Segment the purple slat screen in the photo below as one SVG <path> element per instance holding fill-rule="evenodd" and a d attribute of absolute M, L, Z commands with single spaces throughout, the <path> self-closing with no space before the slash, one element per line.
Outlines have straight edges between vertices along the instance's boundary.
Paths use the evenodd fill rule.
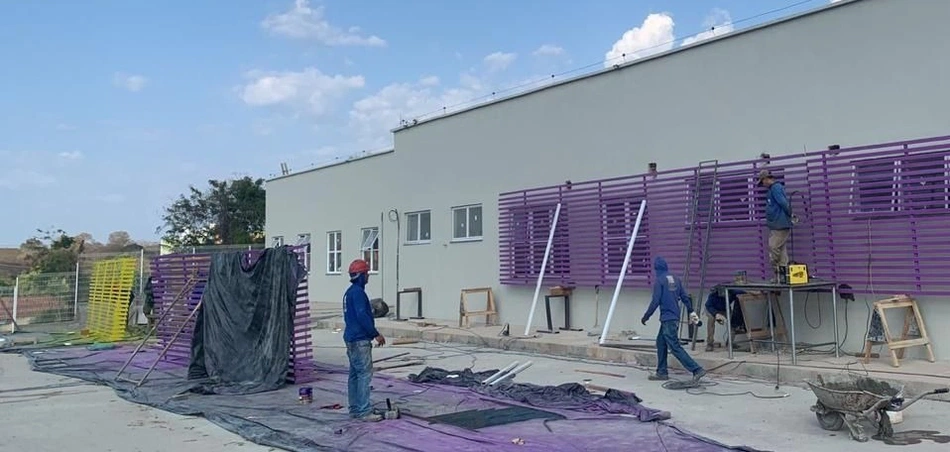
<path fill-rule="evenodd" d="M 641 199 L 648 202 L 625 280 L 625 287 L 647 288 L 651 282 L 652 257 L 664 256 L 674 272 L 688 275 L 687 282 L 691 289 L 699 288 L 703 243 L 710 226 L 705 287 L 731 280 L 736 271 L 745 270 L 751 278 L 771 278 L 766 247 L 768 234 L 764 226 L 764 189 L 755 186 L 755 178 L 760 169 L 769 168 L 785 185 L 798 220 L 789 248 L 792 260 L 807 264 L 813 276 L 851 285 L 858 293 L 950 295 L 950 243 L 945 234 L 950 214 L 950 136 L 798 154 L 690 168 L 502 193 L 499 199 L 500 281 L 506 285 L 535 285 L 557 202 L 563 205 L 544 282 L 580 287 L 613 286 L 620 273 L 629 236 L 633 228 Z M 689 217 L 698 173 L 700 197 L 691 234 Z M 690 242 L 694 244 L 688 272 L 684 272 Z M 717 168 L 716 184 L 712 184 L 713 168 Z"/>
<path fill-rule="evenodd" d="M 192 274 L 197 275 L 197 284 L 176 304 L 157 328 L 158 342 L 154 345 L 160 350 L 170 343 L 171 345 L 163 359 L 168 362 L 184 365 L 189 364 L 191 341 L 194 330 L 194 317 L 187 323 L 177 339 L 171 340 L 201 299 L 209 275 L 212 253 L 191 254 L 181 253 L 157 256 L 151 262 L 155 311 L 159 315 L 169 308 Z M 290 383 L 297 384 L 311 381 L 315 378 L 310 323 L 310 302 L 308 292 L 308 279 L 306 275 L 297 288 L 293 340 L 287 378 Z M 289 248 L 306 267 L 309 244 Z M 243 251 L 246 262 L 252 262 L 262 254 L 263 250 Z"/>

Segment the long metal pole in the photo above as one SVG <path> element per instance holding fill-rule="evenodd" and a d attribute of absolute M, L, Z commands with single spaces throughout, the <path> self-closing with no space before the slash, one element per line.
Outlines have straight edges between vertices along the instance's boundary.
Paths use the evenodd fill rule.
<path fill-rule="evenodd" d="M 15 333 L 17 328 L 17 314 L 18 306 L 19 286 L 19 282 L 20 278 L 17 275 L 15 282 L 14 290 L 13 295 L 13 309 L 11 323 L 11 333 Z"/>
<path fill-rule="evenodd" d="M 554 215 L 542 263 L 535 290 L 531 308 L 525 329 L 524 335 L 527 336 L 530 334 L 530 330 L 532 326 L 534 314 L 536 309 L 542 283 L 550 253 L 561 208 L 561 203 L 558 203 Z"/>
<path fill-rule="evenodd" d="M 629 240 L 622 268 L 616 285 L 600 339 L 598 344 L 603 345 L 606 339 L 619 295 L 626 275 L 632 250 L 640 227 L 646 204 L 646 200 L 642 200 L 640 206 L 635 225 Z"/>
<path fill-rule="evenodd" d="M 80 264 L 77 260 L 75 273 L 74 292 L 74 320 L 78 319 L 78 308 L 79 288 Z"/>

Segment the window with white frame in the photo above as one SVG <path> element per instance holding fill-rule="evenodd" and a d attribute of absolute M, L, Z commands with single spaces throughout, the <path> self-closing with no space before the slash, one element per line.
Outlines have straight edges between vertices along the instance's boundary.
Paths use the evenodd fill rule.
<path fill-rule="evenodd" d="M 311 264 L 310 262 L 311 256 L 311 248 L 310 244 L 311 240 L 311 233 L 302 233 L 297 235 L 297 239 L 296 246 L 305 246 L 303 264 L 306 270 L 309 272 Z"/>
<path fill-rule="evenodd" d="M 477 240 L 482 238 L 482 206 L 480 205 L 472 205 L 455 207 L 452 209 L 453 213 L 453 240 L 458 241 Z"/>
<path fill-rule="evenodd" d="M 430 211 L 421 211 L 406 213 L 407 223 L 407 231 L 406 242 L 411 244 L 414 243 L 428 243 L 431 239 L 431 216 Z"/>
<path fill-rule="evenodd" d="M 280 247 L 284 245 L 284 237 L 282 236 L 276 236 L 272 237 L 272 248 L 276 248 Z"/>
<path fill-rule="evenodd" d="M 370 272 L 374 273 L 379 271 L 379 254 L 380 250 L 379 245 L 379 230 L 376 226 L 369 228 L 363 228 L 361 231 L 361 243 L 360 247 L 362 255 L 362 259 L 366 261 L 370 267 Z"/>
<path fill-rule="evenodd" d="M 340 274 L 342 271 L 342 231 L 332 231 L 327 233 L 327 274 Z"/>
<path fill-rule="evenodd" d="M 302 233 L 297 235 L 297 240 L 295 246 L 300 246 L 309 244 L 311 239 L 311 234 L 309 233 Z"/>

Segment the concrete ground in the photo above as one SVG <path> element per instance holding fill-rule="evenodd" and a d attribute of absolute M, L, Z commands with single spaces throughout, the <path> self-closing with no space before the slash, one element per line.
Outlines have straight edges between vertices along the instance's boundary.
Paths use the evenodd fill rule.
<path fill-rule="evenodd" d="M 181 450 L 258 452 L 279 450 L 274 448 L 258 446 L 222 429 L 202 418 L 180 416 L 120 399 L 111 388 L 88 384 L 75 379 L 31 371 L 26 359 L 17 355 L 0 353 L 0 451 L 59 452 L 67 450 L 78 452 L 160 452 Z"/>
<path fill-rule="evenodd" d="M 647 381 L 648 370 L 629 364 L 611 364 L 501 350 L 479 346 L 421 342 L 407 345 L 388 345 L 373 351 L 376 359 L 408 352 L 407 356 L 388 360 L 378 364 L 388 366 L 422 360 L 422 365 L 382 371 L 389 375 L 404 377 L 427 366 L 455 369 L 471 367 L 475 370 L 501 368 L 514 361 L 533 361 L 533 365 L 516 377 L 516 381 L 547 385 L 588 380 L 590 384 L 631 391 L 643 398 L 645 405 L 673 412 L 672 423 L 691 432 L 731 445 L 744 445 L 771 451 L 833 451 L 856 446 L 866 451 L 893 450 L 895 446 L 873 441 L 859 445 L 848 438 L 847 432 L 828 432 L 821 429 L 809 408 L 816 399 L 809 390 L 785 385 L 776 391 L 772 383 L 709 376 L 717 384 L 700 395 L 664 389 L 659 383 Z M 233 435 L 203 419 L 179 416 L 123 401 L 109 388 L 93 386 L 54 375 L 31 372 L 25 359 L 16 355 L 0 354 L 0 423 L 5 434 L 0 445 L 2 451 L 163 451 L 184 449 L 210 451 L 260 451 L 277 449 L 258 446 Z M 950 403 L 924 400 L 904 412 L 904 422 L 894 426 L 896 431 L 933 431 L 950 436 Z M 346 361 L 340 333 L 332 330 L 315 330 L 313 336 L 316 360 L 343 365 Z M 927 440 L 898 449 L 909 452 L 944 451 L 949 445 Z M 585 373 L 580 370 L 615 374 L 619 376 Z M 314 401 L 330 403 L 346 401 Z"/>

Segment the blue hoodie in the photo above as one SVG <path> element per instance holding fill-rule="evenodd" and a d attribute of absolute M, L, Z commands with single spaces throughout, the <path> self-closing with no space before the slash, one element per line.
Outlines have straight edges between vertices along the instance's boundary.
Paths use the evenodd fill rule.
<path fill-rule="evenodd" d="M 680 301 L 686 306 L 688 313 L 693 313 L 692 301 L 690 297 L 683 288 L 682 281 L 678 278 L 672 275 L 673 283 L 670 284 L 667 277 L 669 273 L 668 265 L 664 258 L 657 256 L 654 261 L 655 278 L 651 303 L 644 315 L 644 319 L 649 319 L 659 306 L 661 312 L 660 321 L 677 321 L 680 317 L 680 310 L 677 302 Z"/>
<path fill-rule="evenodd" d="M 767 192 L 765 214 L 766 212 L 766 222 L 768 229 L 775 230 L 792 229 L 791 210 L 790 202 L 785 193 L 784 182 L 775 181 L 769 188 Z"/>
<path fill-rule="evenodd" d="M 365 274 L 361 274 L 351 279 L 352 284 L 344 294 L 343 305 L 345 327 L 343 337 L 345 342 L 369 341 L 380 335 L 375 327 L 375 322 L 370 301 L 365 291 L 367 279 Z"/>

